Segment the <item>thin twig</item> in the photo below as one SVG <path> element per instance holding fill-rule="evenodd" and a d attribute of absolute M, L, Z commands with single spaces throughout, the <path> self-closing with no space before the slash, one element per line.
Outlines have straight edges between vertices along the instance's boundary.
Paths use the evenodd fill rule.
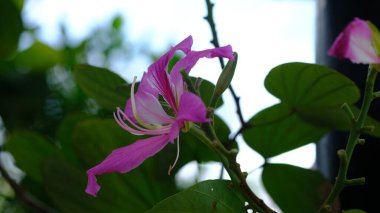
<path fill-rule="evenodd" d="M 264 203 L 265 202 L 255 195 L 248 185 L 246 181 L 246 175 L 241 171 L 240 166 L 236 161 L 236 157 L 237 153 L 233 150 L 229 150 L 238 135 L 243 132 L 246 128 L 250 127 L 249 123 L 245 122 L 242 113 L 240 103 L 240 97 L 237 96 L 232 86 L 229 84 L 229 89 L 232 95 L 237 108 L 237 112 L 241 125 L 240 130 L 226 144 L 222 144 L 216 136 L 213 127 L 210 125 L 203 126 L 206 133 L 202 132 L 202 130 L 195 128 L 191 128 L 190 131 L 203 142 L 215 151 L 216 151 L 221 159 L 221 161 L 229 174 L 234 185 L 239 188 L 240 191 L 243 196 L 246 197 L 247 201 L 254 212 L 269 213 L 276 213 L 271 208 Z M 207 15 L 205 18 L 208 22 L 210 26 L 212 33 L 213 38 L 211 42 L 216 48 L 220 48 L 219 44 L 212 10 L 214 5 L 210 0 L 206 0 L 207 10 Z M 222 57 L 219 57 L 219 61 L 222 69 L 224 69 L 225 65 Z M 213 136 L 211 140 L 205 135 Z"/>
<path fill-rule="evenodd" d="M 37 212 L 46 213 L 56 212 L 55 210 L 38 200 L 26 191 L 12 179 L 8 173 L 2 165 L 1 161 L 0 163 L 0 173 L 2 177 L 6 180 L 14 191 L 16 195 L 25 205 L 34 210 Z"/>
<path fill-rule="evenodd" d="M 207 21 L 209 24 L 212 32 L 212 36 L 213 38 L 211 41 L 212 44 L 217 48 L 219 48 L 220 47 L 218 39 L 218 37 L 215 24 L 213 17 L 213 8 L 214 4 L 209 0 L 206 0 L 207 10 L 207 16 L 204 17 Z M 240 97 L 237 96 L 232 86 L 230 84 L 229 89 L 233 97 L 236 107 L 237 112 L 241 125 L 245 127 L 246 123 L 243 117 L 241 108 L 240 103 Z M 225 65 L 222 57 L 219 57 L 219 60 L 221 68 L 224 69 Z"/>
<path fill-rule="evenodd" d="M 224 144 L 227 149 L 231 149 L 233 144 L 236 140 L 238 136 L 244 132 L 246 130 L 252 127 L 252 125 L 250 123 L 246 122 L 244 123 L 243 123 L 238 131 L 229 139 L 227 143 Z"/>

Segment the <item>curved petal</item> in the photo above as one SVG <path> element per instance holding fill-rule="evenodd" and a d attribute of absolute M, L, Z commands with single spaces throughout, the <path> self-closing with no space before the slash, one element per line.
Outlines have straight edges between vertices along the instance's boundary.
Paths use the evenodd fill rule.
<path fill-rule="evenodd" d="M 211 49 L 200 51 L 193 51 L 189 52 L 186 56 L 177 62 L 174 66 L 170 75 L 170 80 L 173 84 L 176 90 L 177 95 L 180 97 L 183 91 L 183 83 L 182 76 L 180 73 L 181 70 L 184 70 L 189 73 L 191 69 L 192 69 L 199 59 L 204 57 L 208 58 L 221 57 L 227 58 L 230 60 L 234 60 L 234 58 L 232 49 L 233 48 L 229 45 L 223 47 Z"/>
<path fill-rule="evenodd" d="M 209 120 L 207 117 L 207 110 L 202 100 L 196 95 L 190 92 L 184 92 L 181 97 L 179 107 L 178 113 L 176 119 L 176 121 L 181 122 L 185 121 L 198 122 L 208 122 Z"/>
<path fill-rule="evenodd" d="M 118 173 L 125 173 L 130 171 L 138 166 L 143 163 L 144 160 L 154 155 L 161 150 L 167 145 L 168 141 L 168 135 L 161 135 L 153 137 L 139 140 L 134 143 L 124 147 L 116 149 L 109 155 L 108 155 L 104 161 L 92 168 L 87 171 L 88 179 L 88 183 L 86 189 L 86 193 L 95 196 L 100 189 L 100 187 L 96 179 L 96 175 L 101 175 L 101 174 L 117 172 Z"/>
<path fill-rule="evenodd" d="M 168 64 L 171 59 L 176 51 L 179 50 L 183 51 L 186 55 L 187 54 L 191 51 L 192 42 L 193 44 L 192 36 L 188 36 L 188 37 L 179 43 L 175 46 L 170 49 L 167 53 L 162 56 L 155 62 L 151 65 L 150 65 L 148 69 L 148 74 L 150 70 L 155 71 L 153 70 L 166 71 L 167 67 Z"/>
<path fill-rule="evenodd" d="M 163 97 L 174 110 L 178 109 L 177 108 L 175 98 L 173 94 L 172 87 L 169 82 L 169 78 L 168 74 L 167 69 L 168 64 L 171 59 L 176 51 L 179 50 L 183 51 L 186 55 L 190 51 L 192 44 L 192 37 L 190 36 L 175 46 L 171 48 L 168 52 L 158 59 L 156 62 L 149 66 L 147 74 L 147 83 L 154 91 L 154 96 L 158 93 L 162 95 Z M 145 82 L 144 85 L 145 87 Z"/>
<path fill-rule="evenodd" d="M 372 39 L 373 33 L 370 27 L 366 21 L 357 18 L 350 23 L 338 37 L 334 42 L 331 48 L 329 49 L 328 54 L 335 57 L 348 59 L 355 63 L 372 64 L 376 64 L 380 63 L 380 57 L 376 53 L 374 48 L 372 45 Z"/>
<path fill-rule="evenodd" d="M 137 114 L 142 120 L 144 122 L 148 124 L 155 124 L 159 125 L 170 124 L 173 120 L 173 119 L 169 117 L 165 111 L 163 109 L 157 97 L 156 97 L 152 94 L 144 92 L 138 92 L 135 96 L 135 98 Z M 135 116 L 134 118 L 132 107 L 131 100 L 128 100 L 125 111 L 126 115 L 134 121 L 136 121 Z"/>
<path fill-rule="evenodd" d="M 169 142 L 174 143 L 174 139 L 176 139 L 179 135 L 180 131 L 183 126 L 183 122 L 179 121 L 175 121 L 171 126 L 171 128 L 169 134 Z"/>

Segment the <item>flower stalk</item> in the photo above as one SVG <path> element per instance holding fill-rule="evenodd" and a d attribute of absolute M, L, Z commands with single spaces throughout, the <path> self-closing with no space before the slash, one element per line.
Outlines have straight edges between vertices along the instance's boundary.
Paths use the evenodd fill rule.
<path fill-rule="evenodd" d="M 320 208 L 319 213 L 327 213 L 332 212 L 332 207 L 334 202 L 343 189 L 348 186 L 357 185 L 363 185 L 365 181 L 365 178 L 347 179 L 347 173 L 352 155 L 355 148 L 357 144 L 362 144 L 362 139 L 359 138 L 365 128 L 365 121 L 367 117 L 370 106 L 375 97 L 374 88 L 377 72 L 370 64 L 369 71 L 367 77 L 362 106 L 359 114 L 357 118 L 355 119 L 350 131 L 350 133 L 347 144 L 345 150 L 338 150 L 338 156 L 340 160 L 340 165 L 337 178 L 335 183 L 329 195 Z"/>
<path fill-rule="evenodd" d="M 58 212 L 52 208 L 36 198 L 23 188 L 15 181 L 11 177 L 3 166 L 1 162 L 0 163 L 0 175 L 6 180 L 13 190 L 18 198 L 29 208 L 37 212 L 46 213 L 53 213 Z"/>
<path fill-rule="evenodd" d="M 251 208 L 254 212 L 265 213 L 274 213 L 276 212 L 266 205 L 263 200 L 256 196 L 252 191 L 248 185 L 246 181 L 246 174 L 241 171 L 240 165 L 236 162 L 237 150 L 235 149 L 227 150 L 223 145 L 217 138 L 211 140 L 206 134 L 203 130 L 195 126 L 191 127 L 190 132 L 210 148 L 216 152 L 228 173 L 229 174 L 234 185 L 238 190 L 245 198 Z"/>

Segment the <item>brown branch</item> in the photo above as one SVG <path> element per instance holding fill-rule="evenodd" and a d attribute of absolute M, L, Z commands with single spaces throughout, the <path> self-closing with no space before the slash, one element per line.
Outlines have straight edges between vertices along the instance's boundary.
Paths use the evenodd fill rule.
<path fill-rule="evenodd" d="M 212 32 L 212 36 L 213 38 L 211 42 L 216 48 L 220 47 L 218 39 L 218 37 L 215 24 L 213 17 L 213 9 L 214 5 L 210 0 L 206 0 L 207 10 L 207 16 L 203 17 L 206 19 L 209 24 Z M 229 85 L 229 89 L 233 97 L 236 107 L 236 111 L 240 121 L 242 128 L 247 128 L 250 126 L 245 121 L 243 117 L 240 103 L 240 99 L 235 92 L 235 91 L 231 85 Z M 222 57 L 219 57 L 219 60 L 221 68 L 224 69 L 225 65 Z M 235 141 L 230 139 L 228 145 L 232 140 L 232 144 Z"/>
<path fill-rule="evenodd" d="M 229 139 L 227 143 L 224 144 L 224 145 L 228 150 L 231 149 L 233 144 L 236 140 L 236 138 L 246 130 L 252 127 L 252 125 L 248 122 L 244 122 L 241 126 L 239 130 Z"/>
<path fill-rule="evenodd" d="M 55 210 L 38 200 L 26 191 L 12 179 L 8 173 L 2 165 L 1 161 L 0 163 L 0 173 L 2 177 L 6 180 L 14 191 L 16 195 L 25 205 L 34 210 L 37 212 L 46 213 L 56 212 Z"/>

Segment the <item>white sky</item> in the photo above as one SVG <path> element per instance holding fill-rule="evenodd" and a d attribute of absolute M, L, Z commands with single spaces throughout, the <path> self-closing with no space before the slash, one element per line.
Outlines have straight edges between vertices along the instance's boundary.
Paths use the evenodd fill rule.
<path fill-rule="evenodd" d="M 216 4 L 214 8 L 214 15 L 221 45 L 231 44 L 234 50 L 239 53 L 239 61 L 232 84 L 241 99 L 242 110 L 246 120 L 262 109 L 278 102 L 265 89 L 263 85 L 264 79 L 270 69 L 282 63 L 295 61 L 308 62 L 314 62 L 315 52 L 316 4 L 314 0 L 213 0 Z M 211 35 L 208 24 L 203 18 L 206 14 L 205 0 L 163 0 L 157 1 L 137 0 L 67 0 L 63 1 L 55 0 L 28 0 L 25 7 L 24 16 L 31 25 L 35 24 L 41 27 L 38 32 L 41 39 L 52 45 L 59 45 L 59 23 L 63 21 L 68 27 L 69 36 L 78 41 L 85 37 L 97 26 L 108 22 L 115 13 L 121 13 L 125 18 L 127 35 L 130 42 L 139 44 L 143 42 L 150 45 L 153 51 L 157 52 L 166 50 L 169 44 L 173 45 L 190 35 L 195 39 L 193 49 L 200 50 L 212 47 L 210 43 Z M 297 165 L 306 168 L 313 165 L 315 154 L 315 145 L 310 145 L 279 157 L 275 161 Z M 190 74 L 216 82 L 220 69 L 218 59 L 213 60 L 201 60 Z M 113 69 L 131 81 L 134 74 L 140 77 L 148 65 L 146 60 L 136 59 L 127 63 L 115 64 Z M 218 113 L 227 121 L 233 131 L 237 130 L 239 123 L 235 114 L 234 104 L 229 94 L 224 94 L 225 104 Z M 262 159 L 251 150 L 242 148 L 239 158 L 241 162 L 251 162 L 242 165 L 243 169 L 250 171 L 262 163 Z"/>

